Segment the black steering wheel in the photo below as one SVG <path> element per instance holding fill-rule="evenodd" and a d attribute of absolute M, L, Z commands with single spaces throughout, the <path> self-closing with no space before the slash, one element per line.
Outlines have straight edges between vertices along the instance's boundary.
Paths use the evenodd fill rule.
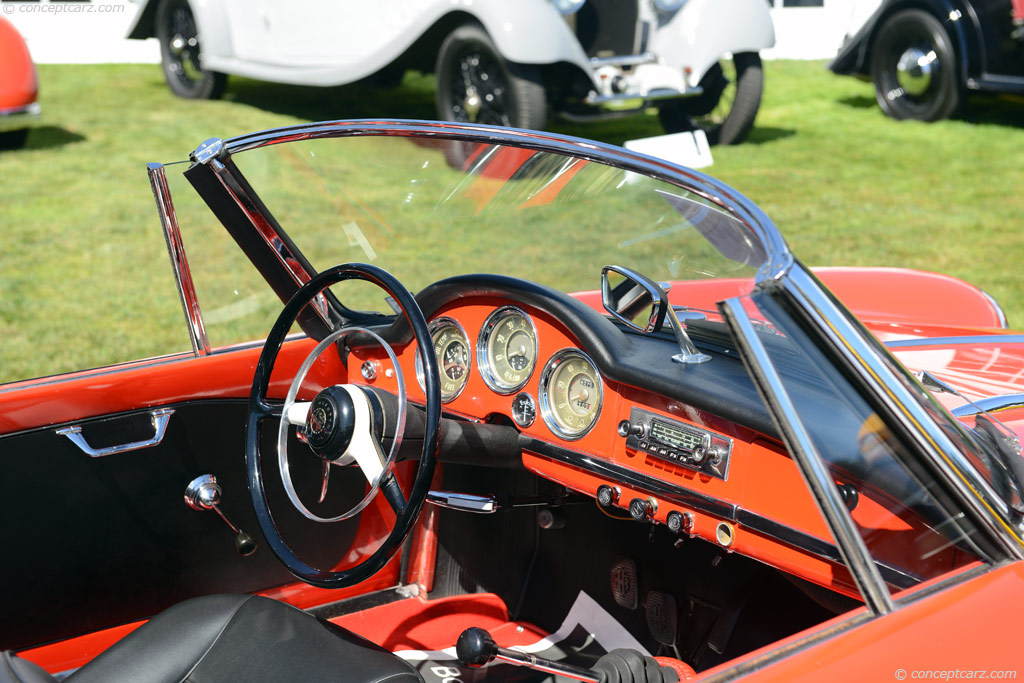
<path fill-rule="evenodd" d="M 419 349 L 432 349 L 427 323 L 415 298 L 396 278 L 376 266 L 354 263 L 338 265 L 317 275 L 299 289 L 282 310 L 265 343 L 254 374 L 247 412 L 245 451 L 249 487 L 258 523 L 272 551 L 291 573 L 307 583 L 323 588 L 339 588 L 356 584 L 375 574 L 393 558 L 412 528 L 424 504 L 435 469 L 441 416 L 440 383 L 437 362 L 433 353 L 420 354 L 426 402 L 422 453 L 407 501 L 393 474 L 394 458 L 404 430 L 404 385 L 393 350 L 378 336 L 368 329 L 349 327 L 334 331 L 311 352 L 296 376 L 284 404 L 272 403 L 267 398 L 269 382 L 281 346 L 300 312 L 330 286 L 346 280 L 364 280 L 380 287 L 397 303 L 409 325 Z M 290 491 L 292 502 L 304 515 L 318 521 L 333 521 L 351 516 L 363 508 L 381 490 L 396 515 L 394 526 L 385 541 L 373 554 L 355 566 L 339 571 L 317 569 L 302 561 L 285 542 L 271 514 L 264 484 L 260 443 L 261 426 L 266 419 L 280 419 L 282 435 L 291 423 L 298 426 L 303 440 L 324 463 L 326 477 L 330 466 L 357 462 L 371 486 L 364 500 L 344 515 L 329 520 L 312 517 Z M 292 401 L 305 372 L 322 350 L 353 330 L 377 339 L 392 358 L 399 381 L 399 414 L 389 457 L 384 455 L 374 429 L 373 396 L 350 384 L 325 387 L 311 403 L 296 403 Z M 286 490 L 290 486 L 283 435 L 277 443 Z"/>

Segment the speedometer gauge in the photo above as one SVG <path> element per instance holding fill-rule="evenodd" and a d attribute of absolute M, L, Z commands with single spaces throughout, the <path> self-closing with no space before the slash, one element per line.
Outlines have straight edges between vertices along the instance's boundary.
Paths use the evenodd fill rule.
<path fill-rule="evenodd" d="M 537 341 L 535 329 L 532 322 L 525 312 L 513 306 L 505 306 L 494 311 L 487 319 L 482 327 L 477 347 L 478 360 L 483 378 L 489 387 L 500 394 L 509 394 L 522 388 L 531 376 L 537 362 Z"/>
<path fill-rule="evenodd" d="M 451 318 L 441 317 L 431 321 L 428 327 L 440 372 L 441 394 L 442 402 L 449 402 L 458 396 L 466 386 L 470 371 L 471 357 L 468 337 L 458 322 Z M 417 377 L 423 387 L 423 374 L 420 358 L 417 353 L 416 362 Z"/>
<path fill-rule="evenodd" d="M 603 384 L 598 370 L 592 360 L 585 354 L 575 349 L 563 349 L 555 354 L 546 364 L 541 374 L 539 392 L 542 416 L 545 422 L 554 433 L 568 440 L 578 439 L 590 431 L 595 424 L 600 413 L 603 396 Z"/>

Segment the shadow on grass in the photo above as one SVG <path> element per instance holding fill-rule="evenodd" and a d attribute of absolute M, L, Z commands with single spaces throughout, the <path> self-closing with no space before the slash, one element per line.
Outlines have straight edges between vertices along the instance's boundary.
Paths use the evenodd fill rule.
<path fill-rule="evenodd" d="M 433 78 L 410 72 L 399 85 L 389 87 L 365 81 L 338 87 L 310 87 L 271 83 L 234 77 L 230 81 L 223 99 L 274 113 L 311 121 L 370 118 L 436 119 Z M 552 132 L 620 145 L 630 140 L 663 135 L 664 131 L 654 114 L 638 113 L 634 115 L 583 123 L 565 120 L 553 114 L 546 128 Z M 796 135 L 794 130 L 755 126 L 745 144 L 761 144 Z"/>
<path fill-rule="evenodd" d="M 852 96 L 839 99 L 839 104 L 849 107 L 859 109 L 867 109 L 877 107 L 877 103 L 874 97 L 866 96 Z"/>
<path fill-rule="evenodd" d="M 758 145 L 792 137 L 797 134 L 795 130 L 760 126 L 756 124 L 745 141 L 739 144 L 748 145 Z"/>
<path fill-rule="evenodd" d="M 31 150 L 51 149 L 86 140 L 85 136 L 57 126 L 38 126 L 29 128 L 27 139 L 22 149 Z M 6 148 L 2 151 L 17 151 L 16 149 Z"/>
<path fill-rule="evenodd" d="M 407 79 L 400 86 L 390 87 L 361 83 L 332 87 L 313 87 L 278 84 L 232 77 L 223 99 L 275 113 L 312 121 L 367 118 L 395 118 L 430 119 L 435 117 L 434 110 L 433 90 L 425 88 L 420 84 L 421 78 Z"/>
<path fill-rule="evenodd" d="M 1005 95 L 981 94 L 972 94 L 964 109 L 958 117 L 963 121 L 974 124 L 995 125 L 1013 128 L 1024 128 L 1024 97 Z"/>

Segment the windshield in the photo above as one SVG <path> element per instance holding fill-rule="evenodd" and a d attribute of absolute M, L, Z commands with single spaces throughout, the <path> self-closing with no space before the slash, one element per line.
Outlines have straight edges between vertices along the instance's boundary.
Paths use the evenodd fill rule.
<path fill-rule="evenodd" d="M 370 262 L 394 273 L 414 292 L 442 277 L 479 272 L 516 276 L 566 292 L 596 289 L 602 266 L 612 263 L 631 267 L 656 280 L 687 280 L 719 277 L 738 278 L 737 287 L 747 290 L 767 251 L 742 221 L 694 192 L 621 169 L 573 157 L 497 145 L 389 137 L 306 140 L 254 149 L 234 156 L 232 160 L 317 272 L 340 262 Z M 350 299 L 342 303 L 351 308 L 380 308 L 378 304 Z"/>

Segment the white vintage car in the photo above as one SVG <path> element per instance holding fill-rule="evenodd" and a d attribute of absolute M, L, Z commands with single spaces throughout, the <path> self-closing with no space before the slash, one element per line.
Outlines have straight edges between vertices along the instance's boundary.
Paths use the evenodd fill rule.
<path fill-rule="evenodd" d="M 314 86 L 338 86 L 371 77 L 382 83 L 397 83 L 406 69 L 437 73 L 437 117 L 446 120 L 487 123 L 534 129 L 543 128 L 550 109 L 576 120 L 621 115 L 657 106 L 662 124 L 668 132 L 703 128 L 711 143 L 738 143 L 749 133 L 759 106 L 762 88 L 760 51 L 774 45 L 774 29 L 764 0 L 401 0 L 376 3 L 329 0 L 142 0 L 128 37 L 160 39 L 166 82 L 178 96 L 213 99 L 223 93 L 228 73 L 274 82 Z"/>

